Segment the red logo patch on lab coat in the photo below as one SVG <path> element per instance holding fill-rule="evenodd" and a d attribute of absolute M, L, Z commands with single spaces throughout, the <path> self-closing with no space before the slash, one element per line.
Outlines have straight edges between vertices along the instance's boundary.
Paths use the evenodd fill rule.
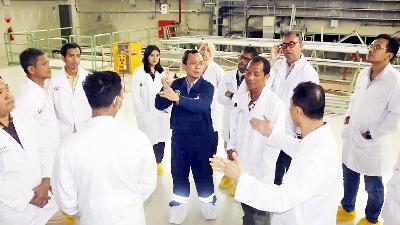
<path fill-rule="evenodd" d="M 39 115 L 40 114 L 46 110 L 43 108 L 39 108 L 38 111 Z"/>

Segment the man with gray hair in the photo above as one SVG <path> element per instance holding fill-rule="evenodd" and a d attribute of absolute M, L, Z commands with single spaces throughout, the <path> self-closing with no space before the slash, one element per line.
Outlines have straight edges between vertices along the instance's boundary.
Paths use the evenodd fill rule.
<path fill-rule="evenodd" d="M 284 34 L 283 41 L 282 43 L 274 47 L 271 51 L 271 62 L 272 66 L 271 71 L 270 85 L 272 90 L 278 95 L 285 104 L 288 109 L 286 119 L 286 133 L 294 137 L 301 138 L 301 134 L 294 124 L 289 114 L 290 101 L 292 97 L 294 88 L 300 83 L 310 81 L 319 84 L 319 79 L 316 71 L 306 59 L 302 52 L 304 44 L 298 32 L 290 31 Z M 294 153 L 290 153 L 286 149 L 282 149 L 276 163 L 275 184 L 279 185 L 282 184 L 282 180 L 290 165 L 292 157 Z M 280 59 L 280 57 L 283 52 L 284 57 Z"/>

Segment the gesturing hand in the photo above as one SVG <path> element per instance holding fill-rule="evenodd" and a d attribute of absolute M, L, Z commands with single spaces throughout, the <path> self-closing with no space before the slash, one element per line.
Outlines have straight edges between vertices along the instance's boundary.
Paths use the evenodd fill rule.
<path fill-rule="evenodd" d="M 253 129 L 255 129 L 265 136 L 269 136 L 272 132 L 273 128 L 273 125 L 271 121 L 264 115 L 264 120 L 261 120 L 256 118 L 252 118 L 250 119 L 250 123 Z"/>
<path fill-rule="evenodd" d="M 161 98 L 162 97 L 174 102 L 175 102 L 179 101 L 179 95 L 169 86 L 165 87 L 159 94 Z"/>
<path fill-rule="evenodd" d="M 238 181 L 243 171 L 241 163 L 237 156 L 238 155 L 234 152 L 232 155 L 233 161 L 221 158 L 221 157 L 214 155 L 213 158 L 210 158 L 210 164 L 213 169 L 214 170 L 222 173 Z"/>

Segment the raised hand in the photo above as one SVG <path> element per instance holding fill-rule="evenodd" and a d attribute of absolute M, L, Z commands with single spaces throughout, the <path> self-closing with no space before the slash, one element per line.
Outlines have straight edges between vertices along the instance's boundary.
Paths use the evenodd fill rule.
<path fill-rule="evenodd" d="M 272 132 L 273 128 L 273 125 L 271 121 L 264 115 L 264 120 L 261 120 L 256 118 L 252 118 L 250 119 L 250 123 L 253 129 L 255 129 L 265 136 L 269 136 Z"/>

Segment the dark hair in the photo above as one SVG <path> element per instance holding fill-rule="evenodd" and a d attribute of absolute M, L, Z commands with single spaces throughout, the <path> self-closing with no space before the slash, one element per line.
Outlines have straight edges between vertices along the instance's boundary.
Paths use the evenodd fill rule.
<path fill-rule="evenodd" d="M 61 51 L 61 55 L 65 57 L 66 57 L 68 49 L 72 49 L 79 48 L 80 52 L 82 52 L 81 49 L 81 48 L 78 44 L 74 43 L 67 43 L 63 45 L 60 51 Z"/>
<path fill-rule="evenodd" d="M 299 32 L 293 31 L 287 31 L 289 32 L 285 32 L 283 35 L 283 37 L 291 36 L 292 35 L 296 35 L 294 36 L 298 37 L 299 41 L 299 43 L 302 43 L 302 38 Z"/>
<path fill-rule="evenodd" d="M 310 82 L 301 82 L 294 88 L 294 92 L 292 98 L 293 105 L 300 107 L 303 111 L 306 116 L 311 119 L 319 119 L 323 118 L 324 111 L 325 105 L 325 93 L 323 88 L 319 85 L 309 81 Z"/>
<path fill-rule="evenodd" d="M 387 48 L 387 52 L 393 53 L 393 57 L 389 60 L 392 62 L 397 56 L 397 55 L 399 48 L 399 42 L 394 38 L 387 34 L 378 34 L 380 35 L 376 36 L 374 40 L 379 39 L 383 39 L 388 40 L 388 43 L 386 47 Z"/>
<path fill-rule="evenodd" d="M 248 53 L 252 54 L 252 57 L 258 56 L 259 53 L 258 52 L 256 48 L 251 46 L 247 46 L 243 48 L 242 52 Z"/>
<path fill-rule="evenodd" d="M 144 67 L 145 72 L 150 74 L 151 72 L 150 64 L 148 60 L 148 58 L 154 50 L 158 51 L 158 53 L 160 53 L 160 49 L 157 46 L 153 45 L 148 45 L 145 50 L 144 53 L 143 59 L 142 60 Z M 161 67 L 160 59 L 159 61 L 155 66 L 155 71 L 162 73 L 164 70 L 162 66 Z"/>
<path fill-rule="evenodd" d="M 122 88 L 121 80 L 120 76 L 116 73 L 112 71 L 103 71 L 99 72 L 95 72 L 87 76 L 83 83 L 83 88 L 87 97 L 89 104 L 91 108 L 96 109 L 110 106 L 115 98 L 115 97 L 119 95 Z"/>
<path fill-rule="evenodd" d="M 255 56 L 249 63 L 249 65 L 255 63 L 257 63 L 262 62 L 263 64 L 263 71 L 265 75 L 269 74 L 270 72 L 270 62 L 265 58 L 261 56 Z"/>
<path fill-rule="evenodd" d="M 188 57 L 189 59 L 189 54 L 195 54 L 199 53 L 199 51 L 195 49 L 190 49 L 192 50 L 187 50 L 185 51 L 183 56 L 182 59 L 182 64 L 187 65 Z"/>
<path fill-rule="evenodd" d="M 22 52 L 20 53 L 19 58 L 21 67 L 22 67 L 26 74 L 28 74 L 28 67 L 31 66 L 35 66 L 37 62 L 37 58 L 40 56 L 44 55 L 44 52 L 38 49 L 34 48 L 27 48 Z"/>

